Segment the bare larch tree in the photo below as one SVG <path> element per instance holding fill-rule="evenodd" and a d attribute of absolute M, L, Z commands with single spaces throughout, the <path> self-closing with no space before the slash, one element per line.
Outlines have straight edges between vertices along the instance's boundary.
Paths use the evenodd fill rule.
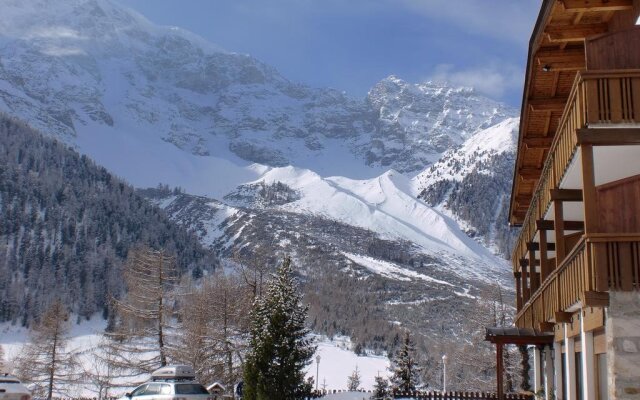
<path fill-rule="evenodd" d="M 27 382 L 32 382 L 34 396 L 45 397 L 50 400 L 54 394 L 65 394 L 69 389 L 70 385 L 77 383 L 79 376 L 77 372 L 78 366 L 77 358 L 75 353 L 67 349 L 70 329 L 69 316 L 68 312 L 60 300 L 56 300 L 44 313 L 29 334 L 29 340 L 15 359 L 15 368 L 17 376 Z"/>
<path fill-rule="evenodd" d="M 242 278 L 235 276 L 227 276 L 222 273 L 218 273 L 212 276 L 206 277 L 197 285 L 190 282 L 184 285 L 185 289 L 179 313 L 179 324 L 173 343 L 171 355 L 173 361 L 193 365 L 199 379 L 203 382 L 221 381 L 229 388 L 240 379 L 242 372 L 242 360 L 248 338 L 248 314 L 246 310 L 250 307 L 253 289 L 242 282 Z"/>
<path fill-rule="evenodd" d="M 107 350 L 110 355 L 109 364 L 123 376 L 133 376 L 143 373 L 149 373 L 158 368 L 167 364 L 168 343 L 167 338 L 170 333 L 173 308 L 173 291 L 177 282 L 175 259 L 163 250 L 157 250 L 146 247 L 138 247 L 130 252 L 123 270 L 123 276 L 127 291 L 122 300 L 113 300 L 118 317 L 114 331 L 105 333 L 109 341 Z"/>

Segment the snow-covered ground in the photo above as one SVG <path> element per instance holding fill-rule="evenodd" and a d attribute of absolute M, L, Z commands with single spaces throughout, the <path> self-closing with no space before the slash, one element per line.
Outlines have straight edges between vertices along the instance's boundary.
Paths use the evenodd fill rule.
<path fill-rule="evenodd" d="M 388 358 L 383 356 L 359 356 L 351 351 L 351 341 L 345 337 L 336 337 L 333 341 L 325 338 L 319 339 L 317 353 L 321 357 L 320 361 L 318 377 L 319 389 L 325 388 L 328 390 L 347 390 L 347 379 L 357 367 L 361 377 L 361 388 L 365 390 L 372 390 L 375 383 L 375 377 L 379 375 L 385 377 L 390 376 L 389 367 L 390 363 Z M 313 361 L 306 369 L 307 376 L 316 377 L 316 369 L 317 367 L 315 355 Z"/>
<path fill-rule="evenodd" d="M 387 357 L 381 356 L 358 356 L 351 351 L 351 341 L 346 337 L 339 337 L 331 340 L 317 336 L 318 350 L 311 363 L 306 369 L 306 375 L 315 379 L 317 370 L 316 358 L 318 354 L 321 358 L 319 372 L 319 388 L 324 387 L 328 390 L 347 390 L 347 378 L 354 371 L 357 366 L 362 378 L 362 389 L 369 390 L 373 388 L 375 375 L 389 376 L 389 361 Z M 71 338 L 68 349 L 80 352 L 86 352 L 97 347 L 100 342 L 102 333 L 106 325 L 105 321 L 95 316 L 92 320 L 73 325 L 71 331 Z M 0 344 L 6 353 L 5 358 L 9 361 L 16 356 L 28 339 L 28 330 L 5 323 L 0 325 Z M 90 355 L 85 355 L 80 358 L 84 368 L 89 371 L 93 367 Z M 79 388 L 78 395 L 87 396 L 92 396 L 96 394 L 89 388 Z M 117 395 L 125 392 L 127 388 L 118 388 L 111 391 L 112 395 Z M 122 385 L 126 384 L 123 380 Z"/>

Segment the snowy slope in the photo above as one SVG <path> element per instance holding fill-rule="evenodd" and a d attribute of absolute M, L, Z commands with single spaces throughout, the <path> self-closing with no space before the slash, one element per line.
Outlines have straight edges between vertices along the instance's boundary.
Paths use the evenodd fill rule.
<path fill-rule="evenodd" d="M 445 152 L 437 162 L 424 171 L 415 176 L 412 183 L 418 192 L 442 180 L 449 180 L 460 181 L 471 172 L 478 172 L 491 175 L 495 172 L 489 163 L 491 158 L 497 155 L 516 152 L 517 138 L 519 123 L 519 118 L 509 118 L 495 125 L 474 134 L 460 146 Z"/>
<path fill-rule="evenodd" d="M 351 351 L 352 344 L 348 337 L 337 337 L 332 340 L 324 337 L 315 337 L 318 348 L 316 354 L 322 358 L 319 370 L 313 357 L 313 363 L 306 368 L 306 375 L 315 378 L 318 371 L 320 387 L 324 384 L 328 390 L 345 390 L 347 385 L 347 378 L 357 366 L 362 376 L 362 389 L 371 390 L 374 384 L 374 377 L 379 374 L 385 377 L 389 375 L 389 359 L 384 356 L 358 356 Z M 73 325 L 70 334 L 70 339 L 67 350 L 82 353 L 93 351 L 100 343 L 102 334 L 107 322 L 97 317 L 92 320 Z M 27 329 L 5 323 L 0 325 L 0 344 L 6 353 L 5 358 L 9 361 L 16 356 L 27 341 L 28 333 Z M 118 384 L 122 387 L 112 389 L 111 395 L 120 396 L 130 389 L 130 384 L 145 379 L 145 377 L 134 377 L 128 382 L 123 378 Z M 87 386 L 74 388 L 74 395 L 93 397 L 95 388 Z M 79 358 L 83 369 L 89 371 L 95 366 L 89 356 L 84 355 Z"/>

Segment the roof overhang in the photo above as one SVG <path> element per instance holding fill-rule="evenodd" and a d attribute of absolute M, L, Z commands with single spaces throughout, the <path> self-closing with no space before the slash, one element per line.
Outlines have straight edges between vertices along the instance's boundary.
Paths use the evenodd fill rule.
<path fill-rule="evenodd" d="M 547 332 L 543 332 L 532 329 L 519 328 L 513 327 L 488 327 L 486 330 L 485 340 L 495 344 L 499 344 L 504 345 L 508 344 L 519 345 L 548 345 L 553 343 L 555 334 Z"/>

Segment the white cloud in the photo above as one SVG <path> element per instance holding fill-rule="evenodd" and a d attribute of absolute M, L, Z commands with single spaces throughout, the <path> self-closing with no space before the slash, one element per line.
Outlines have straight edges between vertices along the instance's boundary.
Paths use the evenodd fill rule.
<path fill-rule="evenodd" d="M 501 65 L 496 63 L 491 65 L 481 66 L 464 69 L 457 69 L 453 66 L 449 64 L 441 64 L 436 67 L 433 74 L 428 77 L 428 80 L 440 82 L 446 82 L 458 86 L 472 87 L 478 91 L 491 97 L 497 99 L 501 98 L 510 91 L 522 89 L 523 72 L 519 67 L 512 65 Z"/>
<path fill-rule="evenodd" d="M 527 43 L 540 7 L 540 0 L 448 0 L 398 0 L 402 5 L 433 19 L 444 19 L 456 25 L 467 32 L 518 43 Z"/>

